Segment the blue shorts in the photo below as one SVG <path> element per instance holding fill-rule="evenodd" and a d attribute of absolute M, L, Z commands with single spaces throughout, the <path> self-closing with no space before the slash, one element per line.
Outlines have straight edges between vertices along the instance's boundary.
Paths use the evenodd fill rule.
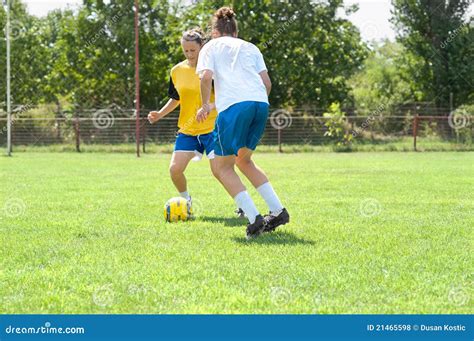
<path fill-rule="evenodd" d="M 198 135 L 194 136 L 181 133 L 178 133 L 175 144 L 174 152 L 194 152 L 196 155 L 195 161 L 201 159 L 205 150 L 208 159 L 214 159 L 214 140 L 213 133 Z"/>
<path fill-rule="evenodd" d="M 254 151 L 262 136 L 267 122 L 269 105 L 264 102 L 247 101 L 234 104 L 225 110 L 220 112 L 216 120 L 214 132 L 215 146 L 215 154 L 221 156 L 237 155 L 239 149 L 246 147 Z"/>

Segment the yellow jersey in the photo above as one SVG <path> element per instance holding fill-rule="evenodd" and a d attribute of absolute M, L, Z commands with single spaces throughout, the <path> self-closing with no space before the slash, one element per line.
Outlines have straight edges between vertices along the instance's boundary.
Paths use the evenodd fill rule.
<path fill-rule="evenodd" d="M 198 135 L 210 133 L 214 130 L 215 121 L 217 114 L 217 110 L 212 110 L 206 120 L 200 123 L 196 121 L 196 114 L 202 105 L 200 89 L 200 81 L 199 77 L 196 73 L 196 68 L 189 65 L 186 60 L 172 67 L 168 93 L 171 98 L 180 101 L 180 110 L 178 122 L 179 132 L 189 135 Z M 212 90 L 210 102 L 214 103 L 215 99 L 214 92 Z"/>

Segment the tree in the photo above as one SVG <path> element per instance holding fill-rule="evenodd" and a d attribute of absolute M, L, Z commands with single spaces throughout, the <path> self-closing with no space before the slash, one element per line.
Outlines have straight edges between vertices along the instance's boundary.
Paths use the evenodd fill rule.
<path fill-rule="evenodd" d="M 456 106 L 465 103 L 474 90 L 474 83 L 472 79 L 474 72 L 474 29 L 469 25 L 469 21 L 465 16 L 471 0 L 392 0 L 394 7 L 392 20 L 398 29 L 398 39 L 410 52 L 419 56 L 424 62 L 422 66 L 413 72 L 414 80 L 422 86 L 426 100 L 434 101 L 438 107 L 447 107 L 449 103 L 449 95 L 451 91 L 454 95 L 454 99 Z"/>
<path fill-rule="evenodd" d="M 25 30 L 12 47 L 15 102 L 56 103 L 66 102 L 82 109 L 98 109 L 114 104 L 123 108 L 134 108 L 134 19 L 133 2 L 129 0 L 83 0 L 83 6 L 76 11 L 52 11 L 45 19 L 28 15 L 20 0 L 13 0 L 13 11 L 15 18 L 20 18 Z M 359 32 L 350 22 L 337 16 L 337 11 L 343 7 L 343 0 L 332 0 L 322 3 L 309 0 L 293 1 L 249 0 L 233 0 L 233 5 L 238 15 L 241 37 L 254 43 L 262 50 L 273 81 L 273 90 L 270 98 L 272 106 L 306 106 L 327 107 L 334 102 L 344 103 L 348 98 L 347 79 L 359 69 L 367 53 L 367 48 L 361 41 Z M 142 108 L 153 108 L 165 97 L 171 67 L 184 59 L 179 41 L 182 32 L 194 26 L 206 27 L 214 11 L 227 3 L 221 0 L 215 1 L 206 0 L 194 2 L 163 0 L 140 0 L 140 50 L 141 98 Z M 4 77 L 1 69 L 0 91 L 4 89 Z M 4 41 L 2 41 L 0 58 L 4 58 Z M 4 23 L 4 13 L 0 11 L 0 24 Z"/>
<path fill-rule="evenodd" d="M 358 29 L 350 22 L 337 16 L 337 10 L 343 6 L 342 0 L 334 0 L 318 3 L 310 0 L 292 1 L 279 1 L 235 0 L 231 2 L 236 12 L 239 23 L 239 36 L 257 45 L 262 51 L 273 82 L 273 87 L 270 100 L 272 106 L 305 106 L 328 107 L 332 102 L 347 102 L 349 89 L 345 81 L 360 67 L 367 53 L 366 46 L 362 43 Z M 201 25 L 207 25 L 214 11 L 221 6 L 228 5 L 228 2 L 203 0 L 199 2 L 191 9 L 187 11 L 187 20 L 193 22 L 200 21 Z"/>
<path fill-rule="evenodd" d="M 355 105 L 359 114 L 370 112 L 379 108 L 384 108 L 384 112 L 390 112 L 390 109 L 397 105 L 409 102 L 419 101 L 423 99 L 423 94 L 417 83 L 413 81 L 411 70 L 419 68 L 423 61 L 410 53 L 401 44 L 386 41 L 381 44 L 375 46 L 373 50 L 365 61 L 362 70 L 349 79 L 348 84 L 352 89 Z"/>
<path fill-rule="evenodd" d="M 49 40 L 41 33 L 43 29 L 43 22 L 39 19 L 28 14 L 24 4 L 17 0 L 12 0 L 10 13 L 11 19 L 11 78 L 12 100 L 12 105 L 27 104 L 32 105 L 36 104 L 41 100 L 43 79 L 48 72 L 49 50 Z M 2 101 L 6 93 L 6 67 L 0 67 L 0 89 Z M 0 65 L 6 66 L 6 41 L 2 31 L 2 36 L 0 40 Z M 2 8 L 0 11 L 0 27 L 4 28 L 6 25 L 6 14 Z"/>

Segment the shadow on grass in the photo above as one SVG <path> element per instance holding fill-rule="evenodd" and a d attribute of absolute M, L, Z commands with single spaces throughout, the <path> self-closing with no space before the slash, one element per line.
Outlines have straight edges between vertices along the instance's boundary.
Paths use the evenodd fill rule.
<path fill-rule="evenodd" d="M 249 240 L 247 240 L 244 236 L 240 237 L 234 237 L 233 240 L 239 243 L 248 245 L 255 244 L 260 244 L 267 245 L 271 244 L 282 245 L 293 245 L 297 244 L 304 245 L 313 245 L 316 243 L 312 240 L 308 240 L 300 238 L 296 236 L 292 233 L 284 231 L 275 231 L 275 232 L 263 234 L 256 238 Z"/>
<path fill-rule="evenodd" d="M 242 218 L 235 217 L 229 218 L 217 217 L 204 216 L 196 218 L 198 222 L 199 221 L 217 223 L 223 223 L 225 226 L 238 227 L 246 228 L 247 222 L 247 220 Z"/>

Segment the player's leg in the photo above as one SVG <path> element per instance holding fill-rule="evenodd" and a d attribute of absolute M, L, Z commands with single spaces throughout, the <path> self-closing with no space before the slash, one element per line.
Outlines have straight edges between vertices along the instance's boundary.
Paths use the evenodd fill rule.
<path fill-rule="evenodd" d="M 248 111 L 252 107 L 247 103 L 238 103 L 230 107 L 226 110 L 220 113 L 216 121 L 215 138 L 215 149 L 218 177 L 220 181 L 229 194 L 233 197 L 237 206 L 243 210 L 249 221 L 247 228 L 247 238 L 251 238 L 259 235 L 263 232 L 265 227 L 263 218 L 259 213 L 253 201 L 235 170 L 235 161 L 238 151 L 245 143 L 242 132 L 247 132 L 249 123 L 247 121 Z"/>
<path fill-rule="evenodd" d="M 216 179 L 220 181 L 219 178 L 219 174 L 217 169 L 217 165 L 215 155 L 215 145 L 213 133 L 211 132 L 212 133 L 200 135 L 199 138 L 200 146 L 202 150 L 202 154 L 205 150 L 206 154 L 206 155 L 210 162 L 210 165 L 211 171 L 213 175 Z"/>
<path fill-rule="evenodd" d="M 236 164 L 241 172 L 245 175 L 255 188 L 256 188 L 269 181 L 266 175 L 262 169 L 256 165 L 252 159 L 252 155 L 253 151 L 247 148 L 241 148 L 238 153 L 236 160 Z"/>
<path fill-rule="evenodd" d="M 184 172 L 187 166 L 191 160 L 195 155 L 195 153 L 190 151 L 175 151 L 172 156 L 170 163 L 169 170 L 172 181 L 181 196 L 187 200 L 191 199 L 190 198 L 187 188 L 187 181 Z"/>
<path fill-rule="evenodd" d="M 246 133 L 244 145 L 238 152 L 236 163 L 239 168 L 242 172 L 249 180 L 255 188 L 256 188 L 269 181 L 264 171 L 255 164 L 252 159 L 252 155 L 264 132 L 268 116 L 268 103 L 253 102 L 253 109 L 249 118 L 250 123 L 245 133 Z"/>
<path fill-rule="evenodd" d="M 231 197 L 235 197 L 239 193 L 246 190 L 246 189 L 238 175 L 235 171 L 234 164 L 235 166 L 235 158 L 234 154 L 229 156 L 218 156 L 215 158 L 217 173 L 218 178 L 224 187 Z"/>
<path fill-rule="evenodd" d="M 209 160 L 210 164 L 211 171 L 214 177 L 220 182 L 219 174 L 218 172 L 216 159 L 214 156 L 214 158 Z"/>
<path fill-rule="evenodd" d="M 237 164 L 241 170 L 251 182 L 268 205 L 270 213 L 264 218 L 267 224 L 266 231 L 272 231 L 277 227 L 285 224 L 289 222 L 289 215 L 287 211 L 283 206 L 278 196 L 272 186 L 263 170 L 258 167 L 252 160 L 252 154 L 260 140 L 265 128 L 268 115 L 268 104 L 259 102 L 255 102 L 255 112 L 254 117 L 248 131 L 248 137 L 246 143 L 247 148 L 242 148 L 239 152 L 237 159 Z"/>
<path fill-rule="evenodd" d="M 220 182 L 219 173 L 218 173 L 216 157 L 215 156 L 215 143 L 213 133 L 209 133 L 211 134 L 202 135 L 200 140 L 206 152 L 206 153 L 208 160 L 209 158 L 211 171 L 215 178 Z M 237 210 L 234 212 L 240 217 L 245 217 L 243 210 L 238 207 L 237 206 Z"/>
<path fill-rule="evenodd" d="M 222 184 L 222 183 L 220 180 L 219 173 L 217 167 L 217 162 L 215 157 L 214 159 L 210 159 L 210 165 L 211 171 L 216 179 Z M 245 212 L 236 204 L 236 210 L 233 212 L 240 218 L 245 218 Z"/>
<path fill-rule="evenodd" d="M 266 175 L 262 169 L 256 165 L 252 158 L 253 150 L 246 148 L 239 149 L 239 151 L 236 163 L 241 171 L 246 176 L 268 205 L 270 213 L 271 212 L 278 215 L 283 209 L 283 206 L 279 198 L 270 183 Z"/>
<path fill-rule="evenodd" d="M 265 229 L 264 218 L 259 213 L 254 203 L 238 175 L 235 171 L 235 156 L 231 155 L 232 156 L 217 156 L 216 159 L 219 179 L 229 194 L 233 197 L 237 207 L 242 208 L 249 221 L 246 232 L 247 239 L 255 237 L 261 234 Z"/>
<path fill-rule="evenodd" d="M 179 133 L 176 139 L 174 152 L 170 164 L 169 169 L 171 178 L 175 186 L 182 197 L 190 201 L 190 196 L 187 189 L 187 181 L 184 172 L 186 168 L 189 163 L 196 155 L 196 153 L 199 149 L 199 142 L 196 136 L 187 135 L 185 134 Z"/>

